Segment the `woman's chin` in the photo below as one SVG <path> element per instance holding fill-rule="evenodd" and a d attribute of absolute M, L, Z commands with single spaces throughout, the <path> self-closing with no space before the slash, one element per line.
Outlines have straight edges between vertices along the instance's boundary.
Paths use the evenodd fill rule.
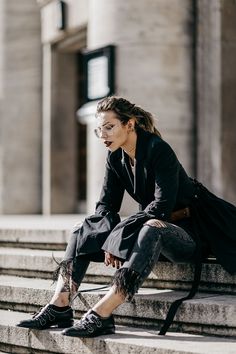
<path fill-rule="evenodd" d="M 116 151 L 119 147 L 120 146 L 118 146 L 113 143 L 114 144 L 111 144 L 108 148 L 108 150 L 112 152 Z"/>

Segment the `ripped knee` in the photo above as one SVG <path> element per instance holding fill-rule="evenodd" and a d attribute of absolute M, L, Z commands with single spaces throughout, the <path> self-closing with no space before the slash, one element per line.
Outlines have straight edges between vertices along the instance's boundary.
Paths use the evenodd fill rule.
<path fill-rule="evenodd" d="M 146 221 L 144 225 L 153 226 L 151 227 L 163 228 L 168 226 L 161 220 L 157 219 L 151 219 L 147 221 L 147 223 Z"/>

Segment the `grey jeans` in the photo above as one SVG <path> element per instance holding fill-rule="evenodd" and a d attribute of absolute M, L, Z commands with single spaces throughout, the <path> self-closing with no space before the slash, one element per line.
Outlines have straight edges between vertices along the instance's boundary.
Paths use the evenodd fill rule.
<path fill-rule="evenodd" d="M 163 227 L 157 227 L 148 225 L 144 225 L 140 231 L 129 258 L 116 273 L 113 283 L 117 287 L 117 291 L 122 292 L 130 301 L 144 281 L 147 278 L 154 266 L 158 261 L 160 254 L 164 255 L 168 260 L 174 263 L 189 263 L 194 262 L 194 257 L 196 249 L 196 244 L 189 234 L 182 228 L 170 223 L 165 222 Z"/>
<path fill-rule="evenodd" d="M 170 262 L 179 263 L 193 262 L 196 248 L 196 244 L 189 234 L 185 230 L 178 226 L 165 222 L 163 227 L 149 226 L 151 225 L 144 224 L 139 233 L 129 257 L 123 264 L 121 268 L 116 273 L 113 280 L 113 284 L 117 286 L 117 291 L 120 291 L 130 300 L 146 278 L 147 278 L 154 266 L 158 261 L 160 254 L 164 255 Z M 104 254 L 102 250 L 99 254 L 93 254 L 83 255 L 75 257 L 78 232 L 71 233 L 72 234 L 66 250 L 63 262 L 73 262 L 72 273 L 72 280 L 79 286 L 85 274 L 89 264 L 94 259 L 100 259 L 101 263 L 104 259 Z"/>

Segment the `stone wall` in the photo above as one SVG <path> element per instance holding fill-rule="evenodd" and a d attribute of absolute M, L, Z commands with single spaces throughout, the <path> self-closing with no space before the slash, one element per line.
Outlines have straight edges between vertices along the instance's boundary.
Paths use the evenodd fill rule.
<path fill-rule="evenodd" d="M 77 107 L 77 99 L 76 54 L 83 48 L 93 49 L 113 43 L 116 47 L 116 93 L 125 97 L 151 111 L 157 118 L 157 125 L 163 136 L 173 147 L 182 163 L 190 175 L 196 176 L 213 191 L 232 202 L 236 202 L 236 169 L 234 155 L 236 148 L 235 127 L 235 103 L 236 71 L 234 65 L 236 57 L 236 4 L 234 0 L 195 1 L 183 0 L 98 0 L 67 0 L 67 31 L 59 31 L 56 27 L 55 0 L 0 0 L 0 213 L 31 213 L 72 212 L 76 211 L 76 157 L 75 114 Z M 88 188 L 88 213 L 92 212 L 102 184 L 106 151 L 103 146 L 93 135 L 95 120 L 89 119 L 87 132 Z M 125 198 L 122 213 L 127 214 L 137 206 Z M 44 88 L 42 89 L 42 46 L 44 54 Z M 42 158 L 42 141 L 47 143 L 43 145 L 43 169 L 41 164 Z M 42 106 L 42 90 L 45 97 Z M 41 115 L 44 123 L 42 131 Z"/>
<path fill-rule="evenodd" d="M 236 204 L 236 189 L 235 185 L 236 175 L 236 164 L 234 156 L 236 152 L 236 121 L 235 116 L 236 102 L 235 98 L 236 80 L 236 71 L 235 67 L 236 55 L 236 3 L 232 0 L 227 0 L 223 1 L 217 0 L 213 2 L 206 0 L 200 0 L 198 3 L 198 23 L 197 64 L 198 86 L 197 94 L 198 108 L 198 118 L 197 122 L 198 138 L 197 152 L 198 160 L 198 178 L 208 186 L 212 190 L 220 196 Z"/>
<path fill-rule="evenodd" d="M 222 143 L 222 193 L 224 197 L 235 204 L 236 204 L 236 128 L 236 50 L 236 2 L 232 0 L 224 0 L 222 10 L 222 60 L 221 64 L 222 78 Z"/>
<path fill-rule="evenodd" d="M 91 0 L 89 3 L 88 48 L 92 49 L 114 43 L 116 47 L 116 93 L 129 99 L 149 110 L 158 118 L 157 124 L 165 139 L 172 145 L 186 169 L 192 174 L 194 169 L 193 152 L 194 152 L 193 125 L 194 114 L 193 109 L 192 47 L 193 35 L 193 11 L 192 2 L 188 0 L 177 0 L 173 1 L 159 0 L 147 0 L 143 1 L 129 0 L 111 1 L 101 0 Z M 93 172 L 88 177 L 88 188 L 96 183 L 98 193 L 93 193 L 88 203 L 90 211 L 100 190 L 99 186 L 103 177 L 103 170 L 97 171 L 95 157 L 89 165 L 94 166 Z M 104 162 L 104 147 L 96 141 L 96 161 L 100 160 L 100 167 Z M 129 203 L 125 202 L 124 213 L 129 212 L 134 206 Z"/>
<path fill-rule="evenodd" d="M 0 185 L 2 205 L 1 206 L 1 212 L 6 214 L 9 213 L 15 214 L 22 213 L 41 213 L 41 55 L 40 32 L 40 11 L 35 1 L 29 0 L 10 0 L 12 1 L 1 0 L 1 18 L 2 34 L 4 37 L 4 41 L 0 41 L 1 51 L 0 69 L 1 85 L 1 112 L 0 129 L 1 133 L 0 150 L 0 165 L 1 174 Z"/>

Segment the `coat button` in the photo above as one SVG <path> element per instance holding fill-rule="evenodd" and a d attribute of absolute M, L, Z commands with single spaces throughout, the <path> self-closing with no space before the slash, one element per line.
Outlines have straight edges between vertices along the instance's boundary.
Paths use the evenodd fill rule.
<path fill-rule="evenodd" d="M 193 196 L 196 198 L 198 198 L 198 195 L 196 194 Z"/>
<path fill-rule="evenodd" d="M 163 217 L 166 215 L 163 213 L 160 215 Z"/>

